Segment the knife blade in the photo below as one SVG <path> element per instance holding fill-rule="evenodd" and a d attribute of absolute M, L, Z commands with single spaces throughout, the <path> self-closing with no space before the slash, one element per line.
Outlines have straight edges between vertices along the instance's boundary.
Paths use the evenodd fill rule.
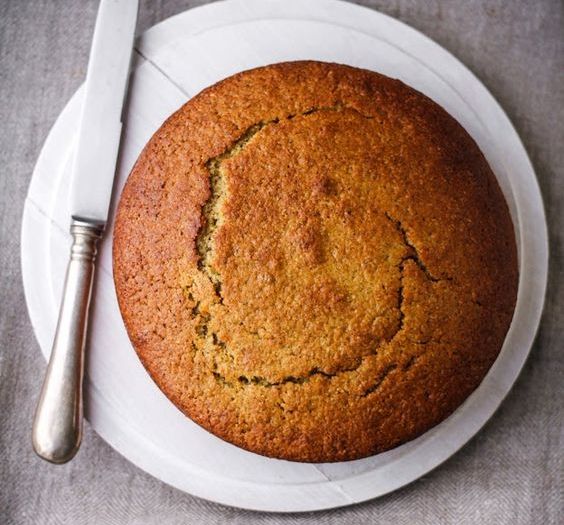
<path fill-rule="evenodd" d="M 122 126 L 121 120 L 127 84 L 138 10 L 138 0 L 101 0 L 98 12 L 90 55 L 72 173 L 70 230 L 72 237 L 71 252 L 66 274 L 62 300 L 50 358 L 33 422 L 32 437 L 33 448 L 40 457 L 54 463 L 64 463 L 73 458 L 79 448 L 82 436 L 83 402 L 82 390 L 85 343 L 98 240 L 102 237 L 107 218 L 115 173 Z"/>
<path fill-rule="evenodd" d="M 88 67 L 77 143 L 74 158 L 71 197 L 71 213 L 73 217 L 99 223 L 106 223 L 114 177 L 122 124 L 121 117 L 127 83 L 137 16 L 137 0 L 102 0 L 98 13 Z"/>

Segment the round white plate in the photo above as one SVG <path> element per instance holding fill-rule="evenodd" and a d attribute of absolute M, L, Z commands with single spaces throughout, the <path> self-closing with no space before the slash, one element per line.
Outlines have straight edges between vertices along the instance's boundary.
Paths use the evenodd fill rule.
<path fill-rule="evenodd" d="M 309 511 L 346 505 L 383 495 L 419 478 L 448 458 L 471 438 L 496 410 L 516 379 L 529 352 L 541 314 L 547 275 L 547 232 L 542 202 L 534 172 L 519 138 L 500 106 L 471 72 L 445 50 L 408 26 L 374 11 L 335 0 L 230 0 L 187 11 L 157 25 L 138 38 L 115 192 L 115 201 L 141 148 L 166 117 L 203 88 L 232 73 L 268 63 L 300 59 L 333 61 L 371 69 L 401 79 L 431 97 L 457 118 L 480 145 L 497 176 L 510 206 L 518 239 L 521 275 L 515 316 L 501 354 L 477 391 L 448 419 L 418 439 L 386 453 L 362 460 L 333 464 L 302 464 L 270 459 L 238 449 L 206 432 L 180 413 L 157 388 L 139 362 L 125 332 L 117 306 L 111 271 L 111 223 L 101 249 L 91 322 L 85 390 L 87 416 L 94 429 L 122 455 L 157 478 L 191 494 L 233 506 L 268 511 Z M 22 263 L 25 291 L 30 317 L 44 355 L 48 355 L 54 330 L 69 246 L 69 164 L 82 96 L 80 88 L 58 118 L 40 154 L 26 201 L 22 229 Z"/>

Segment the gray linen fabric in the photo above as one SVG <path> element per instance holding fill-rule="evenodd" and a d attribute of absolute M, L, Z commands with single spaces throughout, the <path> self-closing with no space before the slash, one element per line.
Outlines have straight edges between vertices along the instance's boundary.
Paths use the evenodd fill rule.
<path fill-rule="evenodd" d="M 45 365 L 28 320 L 22 289 L 19 256 L 19 239 L 22 208 L 32 170 L 43 141 L 61 109 L 84 78 L 97 4 L 95 0 L 0 0 L 0 523 L 34 524 L 245 523 L 276 524 L 280 523 L 481 524 L 555 524 L 564 522 L 563 489 L 564 303 L 563 283 L 564 201 L 564 5 L 560 0 L 466 1 L 363 0 L 359 2 L 401 19 L 428 35 L 455 54 L 481 78 L 508 113 L 521 136 L 537 171 L 546 204 L 551 240 L 550 282 L 542 325 L 532 355 L 510 396 L 486 428 L 459 453 L 427 477 L 385 498 L 340 510 L 288 516 L 241 511 L 206 502 L 168 487 L 127 462 L 87 427 L 82 448 L 75 460 L 64 466 L 50 466 L 34 456 L 30 444 L 30 423 Z M 206 2 L 183 0 L 143 0 L 139 24 L 141 30 L 173 14 Z"/>

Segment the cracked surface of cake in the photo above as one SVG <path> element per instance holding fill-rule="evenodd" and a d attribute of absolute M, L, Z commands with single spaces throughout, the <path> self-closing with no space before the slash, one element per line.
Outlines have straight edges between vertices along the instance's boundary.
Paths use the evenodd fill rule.
<path fill-rule="evenodd" d="M 336 64 L 297 62 L 269 66 L 237 74 L 203 91 L 170 117 L 150 140 L 133 169 L 121 197 L 114 232 L 114 275 L 120 308 L 133 345 L 152 378 L 176 406 L 197 423 L 227 441 L 260 454 L 292 460 L 321 462 L 355 459 L 387 450 L 418 436 L 447 417 L 478 386 L 500 350 L 512 316 L 517 290 L 517 258 L 512 224 L 505 200 L 484 157 L 464 129 L 437 104 L 404 84 L 375 73 Z"/>

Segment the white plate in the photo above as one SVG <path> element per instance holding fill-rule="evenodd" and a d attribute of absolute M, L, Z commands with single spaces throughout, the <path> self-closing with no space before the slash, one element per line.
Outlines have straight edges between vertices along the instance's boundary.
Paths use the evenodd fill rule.
<path fill-rule="evenodd" d="M 529 352 L 539 322 L 547 279 L 547 232 L 542 202 L 534 172 L 519 138 L 500 106 L 470 71 L 437 44 L 402 23 L 371 10 L 335 0 L 230 0 L 187 11 L 157 25 L 139 37 L 116 187 L 118 196 L 130 169 L 146 141 L 168 115 L 199 90 L 234 72 L 273 62 L 300 59 L 314 59 L 339 62 L 371 69 L 399 78 L 430 96 L 458 119 L 480 145 L 497 176 L 510 206 L 518 238 L 521 277 L 515 316 L 500 356 L 477 391 L 448 419 L 418 439 L 386 453 L 358 461 L 333 464 L 302 464 L 264 458 L 223 442 L 184 417 L 155 386 L 139 362 L 126 335 L 117 306 L 111 271 L 111 224 L 102 246 L 92 316 L 85 391 L 87 416 L 94 429 L 122 455 L 157 478 L 191 494 L 233 506 L 268 511 L 300 511 L 325 509 L 363 501 L 392 491 L 429 472 L 465 444 L 493 414 L 516 379 Z M 22 266 L 26 297 L 32 323 L 44 355 L 48 355 L 54 330 L 69 244 L 68 225 L 69 158 L 72 152 L 82 93 L 79 88 L 54 125 L 37 162 L 25 206 L 22 230 Z"/>

